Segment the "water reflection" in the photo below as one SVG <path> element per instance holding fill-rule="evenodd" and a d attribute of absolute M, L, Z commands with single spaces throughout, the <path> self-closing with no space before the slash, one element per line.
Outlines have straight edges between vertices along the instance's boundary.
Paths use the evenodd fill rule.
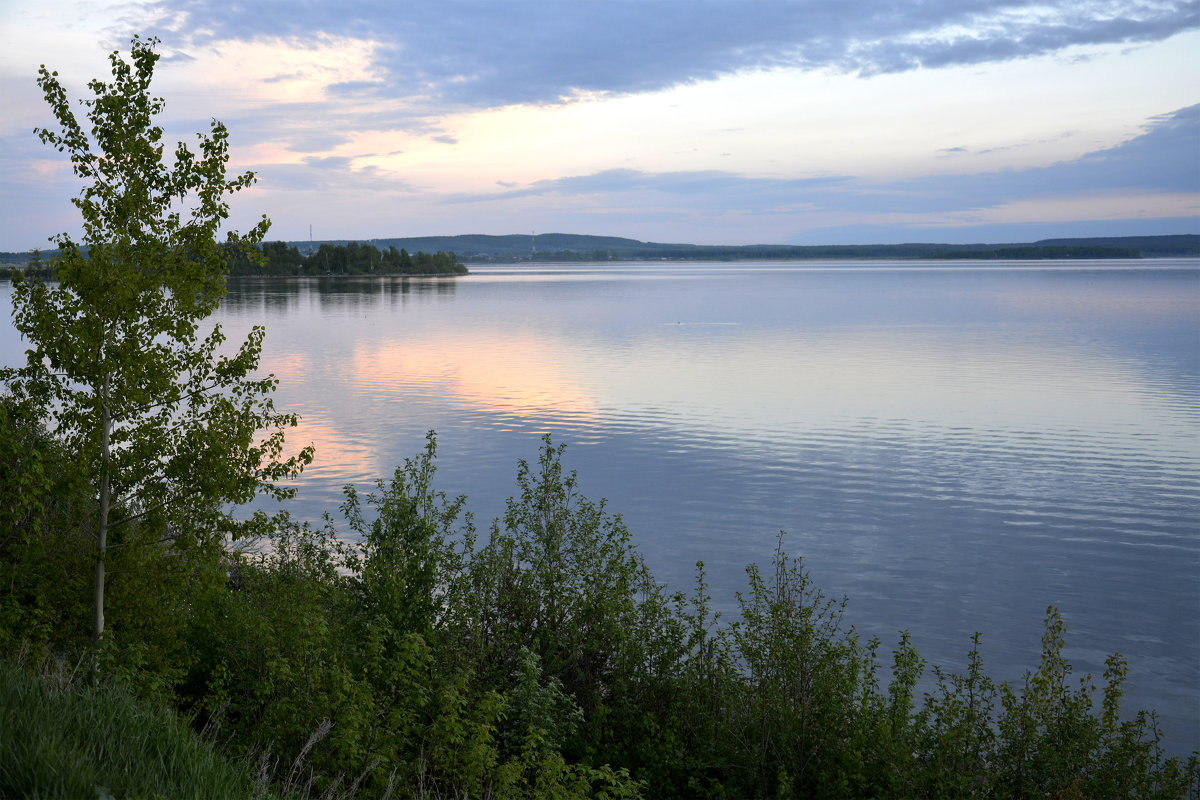
<path fill-rule="evenodd" d="M 410 298 L 431 295 L 442 298 L 452 297 L 456 291 L 456 277 L 393 276 L 376 277 L 362 276 L 325 276 L 308 278 L 280 277 L 236 277 L 229 280 L 229 293 L 224 303 L 226 310 L 242 314 L 262 313 L 268 315 L 286 314 L 300 307 L 310 307 L 315 302 L 316 308 L 334 313 L 360 311 L 404 304 Z"/>
<path fill-rule="evenodd" d="M 575 354 L 563 343 L 539 338 L 530 333 L 489 331 L 481 335 L 464 334 L 433 338 L 417 335 L 399 339 L 378 339 L 357 344 L 346 366 L 346 379 L 357 391 L 390 395 L 420 393 L 442 398 L 444 402 L 495 413 L 528 416 L 570 417 L 595 421 L 598 407 L 592 385 L 571 366 Z"/>

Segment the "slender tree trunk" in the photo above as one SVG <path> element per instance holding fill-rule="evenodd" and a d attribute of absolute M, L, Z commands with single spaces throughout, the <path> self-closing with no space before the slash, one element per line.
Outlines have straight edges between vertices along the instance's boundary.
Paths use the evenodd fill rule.
<path fill-rule="evenodd" d="M 101 390 L 101 452 L 99 502 L 99 514 L 97 532 L 97 546 L 94 587 L 94 614 L 93 645 L 99 646 L 105 629 L 104 608 L 105 578 L 105 568 L 111 487 L 110 482 L 110 442 L 112 423 L 109 405 L 109 375 L 105 374 Z"/>

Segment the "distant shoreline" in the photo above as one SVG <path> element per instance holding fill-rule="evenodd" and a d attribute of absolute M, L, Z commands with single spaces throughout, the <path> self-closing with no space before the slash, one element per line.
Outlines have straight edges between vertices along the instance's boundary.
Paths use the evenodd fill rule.
<path fill-rule="evenodd" d="M 1177 256 L 1127 257 L 997 258 L 945 257 L 941 258 L 894 257 L 786 258 L 707 259 L 703 258 L 675 259 L 654 258 L 636 259 L 614 259 L 599 261 L 565 260 L 509 261 L 466 261 L 464 267 L 513 266 L 521 264 L 547 266 L 580 266 L 610 264 L 718 264 L 792 263 L 797 264 L 838 263 L 847 267 L 856 263 L 881 262 L 906 262 L 915 265 L 923 263 L 951 268 L 955 262 L 962 262 L 981 267 L 994 266 L 1001 268 L 1001 262 L 1023 262 L 1021 267 L 1013 266 L 1009 268 L 1032 268 L 1039 264 L 1052 264 L 1066 268 L 1072 265 L 1092 261 L 1139 261 L 1146 269 L 1159 267 L 1158 261 L 1196 261 L 1195 268 L 1200 268 L 1200 255 Z M 304 281 L 363 279 L 367 280 L 388 279 L 452 280 L 469 277 L 473 274 L 469 269 L 459 273 L 346 273 L 318 274 L 231 274 L 226 277 L 231 281 Z M 31 279 L 54 280 L 54 275 L 49 268 L 41 268 L 31 272 L 18 265 L 0 264 L 0 281 L 11 281 L 14 273 L 21 272 Z"/>
<path fill-rule="evenodd" d="M 446 252 L 468 266 L 495 263 L 553 263 L 623 261 L 726 261 L 785 260 L 789 261 L 844 260 L 1063 260 L 1200 257 L 1200 234 L 1052 239 L 1026 243 L 968 244 L 919 243 L 850 245 L 751 245 L 719 246 L 644 242 L 626 238 L 554 233 L 537 235 L 470 235 L 281 243 L 302 253 L 323 245 L 337 247 L 355 244 L 370 245 L 382 251 L 392 248 L 414 252 Z M 0 276 L 29 263 L 32 251 L 25 253 L 0 252 Z M 57 251 L 45 251 L 38 255 L 43 260 L 53 259 Z M 359 272 L 378 276 L 385 273 Z"/>

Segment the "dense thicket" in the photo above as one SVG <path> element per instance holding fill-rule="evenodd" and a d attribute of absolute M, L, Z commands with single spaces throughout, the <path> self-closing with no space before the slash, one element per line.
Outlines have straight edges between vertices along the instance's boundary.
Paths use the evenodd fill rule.
<path fill-rule="evenodd" d="M 316 527 L 282 521 L 257 550 L 146 551 L 112 577 L 111 637 L 104 654 L 108 674 L 218 735 L 230 758 L 244 763 L 269 752 L 273 764 L 290 764 L 302 753 L 316 790 L 356 785 L 356 796 L 487 797 L 852 797 L 1176 798 L 1200 795 L 1200 763 L 1164 757 L 1154 715 L 1119 710 L 1125 662 L 1113 655 L 1097 693 L 1090 677 L 1075 677 L 1063 656 L 1065 625 L 1054 608 L 1047 612 L 1041 662 L 1017 685 L 998 684 L 984 673 L 977 636 L 964 674 L 932 670 L 932 691 L 917 695 L 926 666 L 906 634 L 886 657 L 880 641 L 864 641 L 842 622 L 843 602 L 825 598 L 781 542 L 768 565 L 750 567 L 737 618 L 723 623 L 711 614 L 702 565 L 691 593 L 671 592 L 650 575 L 620 518 L 579 493 L 577 477 L 562 467 L 562 449 L 546 441 L 537 463 L 518 465 L 516 492 L 503 516 L 480 535 L 457 499 L 434 487 L 436 443 L 431 434 L 427 449 L 365 494 L 349 487 L 338 517 Z M 87 650 L 87 550 L 71 522 L 95 500 L 70 483 L 69 454 L 9 402 L 0 418 L 0 476 L 23 491 L 4 493 L 0 587 L 0 649 L 62 661 Z"/>

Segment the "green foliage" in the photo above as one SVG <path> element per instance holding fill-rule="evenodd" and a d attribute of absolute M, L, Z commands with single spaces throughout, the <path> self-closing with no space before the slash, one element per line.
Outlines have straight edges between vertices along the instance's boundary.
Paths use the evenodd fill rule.
<path fill-rule="evenodd" d="M 266 797 L 245 766 L 230 762 L 193 734 L 169 709 L 136 699 L 120 686 L 105 685 L 95 690 L 79 686 L 62 672 L 41 678 L 0 659 L 0 793 L 1 797 L 50 798 L 215 798 Z"/>
<path fill-rule="evenodd" d="M 93 537 L 95 498 L 61 441 L 47 433 L 37 417 L 9 397 L 0 399 L 0 480 L 13 490 L 0 493 L 0 640 L 0 653 L 12 654 L 25 647 L 43 658 L 55 652 L 75 654 L 89 647 L 96 545 Z M 133 539 L 144 530 L 130 528 L 116 540 L 106 559 L 111 580 L 107 597 L 109 625 L 121 635 L 108 638 L 98 656 L 108 670 L 121 673 L 141 690 L 164 692 L 189 659 L 178 641 L 189 611 L 187 598 L 194 586 L 211 581 L 222 553 L 218 542 L 204 540 L 187 549 L 172 548 L 171 543 Z"/>
<path fill-rule="evenodd" d="M 362 539 L 348 557 L 350 589 L 357 602 L 355 640 L 372 645 L 359 651 L 376 700 L 372 717 L 372 746 L 381 759 L 385 751 L 420 790 L 434 795 L 587 797 L 595 784 L 621 796 L 634 785 L 618 772 L 568 763 L 561 750 L 583 720 L 578 698 L 563 685 L 570 668 L 556 662 L 552 667 L 535 645 L 548 641 L 549 630 L 539 637 L 527 617 L 499 619 L 493 608 L 479 601 L 481 588 L 506 608 L 530 609 L 537 600 L 518 601 L 516 585 L 545 597 L 542 577 L 561 601 L 563 580 L 543 558 L 536 563 L 537 578 L 514 576 L 524 565 L 500 556 L 518 551 L 533 557 L 539 547 L 523 538 L 530 512 L 586 538 L 611 521 L 599 509 L 586 503 L 580 508 L 588 520 L 572 526 L 569 485 L 574 479 L 562 479 L 556 452 L 547 445 L 542 464 L 546 474 L 540 494 L 526 464 L 518 476 L 526 504 L 510 503 L 507 529 L 520 529 L 517 535 L 502 533 L 497 522 L 486 547 L 476 552 L 474 525 L 461 515 L 464 498 L 449 499 L 432 488 L 436 442 L 431 432 L 425 451 L 396 471 L 390 484 L 381 482 L 365 500 L 374 517 L 368 520 L 358 494 L 350 486 L 342 509 L 349 525 Z"/>
<path fill-rule="evenodd" d="M 462 498 L 452 500 L 432 488 L 436 442 L 431 435 L 425 450 L 364 496 L 348 486 L 342 512 L 357 541 L 346 545 L 338 539 L 332 521 L 317 529 L 280 519 L 268 549 L 229 557 L 224 585 L 208 586 L 194 596 L 186 648 L 196 656 L 176 695 L 199 723 L 225 731 L 232 751 L 244 759 L 265 752 L 284 764 L 302 752 L 312 787 L 323 792 L 352 774 L 360 791 L 372 796 L 400 786 L 425 796 L 591 797 L 594 791 L 630 797 L 636 785 L 625 772 L 570 761 L 563 748 L 580 727 L 584 714 L 558 673 L 551 673 L 533 649 L 491 650 L 506 666 L 496 671 L 470 651 L 481 640 L 469 600 L 471 583 L 488 562 L 476 562 L 473 527 L 461 514 Z M 324 729 L 325 736 L 309 745 L 310 731 Z"/>
<path fill-rule="evenodd" d="M 846 709 L 854 705 L 858 679 L 856 640 L 842 631 L 841 620 L 844 604 L 828 600 L 814 587 L 800 563 L 791 561 L 783 549 L 781 536 L 769 577 L 764 579 L 756 564 L 747 569 L 751 591 L 745 596 L 739 595 L 741 619 L 730 627 L 736 659 L 745 665 L 746 680 L 740 684 L 742 700 L 736 703 L 734 720 L 744 742 L 744 761 L 753 774 L 750 783 L 759 797 L 773 793 L 780 784 L 793 785 L 804 793 L 826 788 L 832 765 L 823 762 L 825 754 L 837 751 L 836 744 L 848 735 Z"/>
<path fill-rule="evenodd" d="M 346 601 L 338 572 L 338 546 L 327 530 L 312 530 L 280 519 L 272 545 L 266 552 L 234 555 L 227 560 L 225 583 L 203 587 L 193 595 L 191 620 L 186 633 L 187 648 L 196 657 L 177 693 L 182 704 L 204 724 L 229 730 L 233 752 L 242 757 L 267 748 L 286 763 L 294 760 L 325 719 L 336 723 L 307 759 L 311 769 L 330 780 L 345 771 L 332 768 L 334 762 L 351 760 L 356 752 L 356 739 L 365 720 L 360 710 L 364 690 L 355 673 L 340 623 L 345 617 Z"/>
<path fill-rule="evenodd" d="M 390 484 L 377 481 L 377 492 L 366 495 L 367 506 L 375 512 L 372 520 L 365 518 L 362 500 L 354 486 L 347 486 L 341 510 L 358 541 L 349 554 L 347 566 L 359 576 L 360 616 L 399 634 L 415 633 L 427 636 L 436 628 L 442 628 L 449 610 L 440 593 L 451 584 L 462 570 L 463 554 L 454 550 L 453 541 L 461 539 L 469 548 L 475 535 L 468 519 L 461 530 L 457 528 L 466 497 L 450 500 L 432 487 L 435 471 L 436 439 L 430 432 L 424 452 L 396 469 Z"/>
<path fill-rule="evenodd" d="M 926 725 L 922 726 L 920 750 L 927 753 L 923 782 L 955 796 L 965 798 L 989 797 L 992 792 L 992 772 L 989 761 L 996 745 L 996 729 L 993 720 L 999 688 L 984 672 L 980 650 L 980 633 L 973 636 L 966 673 L 962 674 L 944 672 L 940 667 L 933 668 L 938 688 L 926 696 L 924 713 Z"/>
<path fill-rule="evenodd" d="M 156 60 L 154 41 L 132 41 L 131 63 L 112 53 L 112 83 L 93 80 L 88 85 L 94 96 L 84 102 L 90 131 L 76 118 L 56 74 L 41 67 L 38 81 L 58 123 L 57 129 L 36 129 L 41 141 L 67 154 L 84 187 L 73 201 L 81 215 L 83 238 L 77 243 L 66 232 L 56 237 L 55 284 L 14 277 L 13 324 L 29 344 L 25 366 L 0 373 L 21 406 L 34 408 L 72 462 L 70 473 L 88 488 L 90 505 L 77 527 L 93 540 L 93 638 L 98 644 L 105 630 L 106 582 L 109 571 L 170 573 L 197 569 L 188 552 L 209 550 L 224 537 L 244 535 L 264 520 L 238 521 L 228 513 L 228 505 L 248 502 L 260 491 L 286 495 L 273 481 L 297 473 L 311 458 L 311 450 L 283 459 L 283 431 L 296 423 L 295 415 L 276 413 L 270 397 L 276 379 L 255 376 L 264 331 L 257 327 L 240 347 L 227 355 L 220 326 L 201 338 L 199 326 L 223 298 L 229 256 L 214 239 L 228 214 L 227 196 L 252 184 L 253 174 L 227 178 L 228 133 L 218 121 L 200 138 L 197 152 L 179 142 L 170 161 L 164 159 L 163 129 L 153 122 L 165 104 L 148 92 Z M 259 241 L 270 223 L 265 219 L 244 238 L 230 232 L 227 246 L 244 247 Z M 118 565 L 109 561 L 120 551 L 139 551 Z"/>
<path fill-rule="evenodd" d="M 524 460 L 518 466 L 519 497 L 510 499 L 503 520 L 494 522 L 488 543 L 472 561 L 467 578 L 471 591 L 464 597 L 469 648 L 499 676 L 515 670 L 514 658 L 524 648 L 536 654 L 549 674 L 559 678 L 587 713 L 608 697 L 613 671 L 613 657 L 627 638 L 627 622 L 633 616 L 641 569 L 622 519 L 608 514 L 603 503 L 594 503 L 579 495 L 575 473 L 565 474 L 560 461 L 562 450 L 545 441 L 536 471 Z"/>
<path fill-rule="evenodd" d="M 13 653 L 26 641 L 44 646 L 56 632 L 79 626 L 86 631 L 86 611 L 81 602 L 87 595 L 88 575 L 79 576 L 79 564 L 86 566 L 87 545 L 76 536 L 52 536 L 51 531 L 71 532 L 78 526 L 80 505 L 87 506 L 87 493 L 71 482 L 74 473 L 67 453 L 46 433 L 38 410 L 30 403 L 22 403 L 10 395 L 0 395 L 0 484 L 5 490 L 0 492 L 0 653 Z"/>
<path fill-rule="evenodd" d="M 1167 798 L 1193 796 L 1200 788 L 1200 768 L 1194 755 L 1185 766 L 1175 759 L 1164 759 L 1160 748 L 1161 738 L 1154 715 L 1139 711 L 1135 718 L 1121 723 L 1119 703 L 1127 667 L 1118 653 L 1108 657 L 1100 716 L 1093 712 L 1095 686 L 1091 675 L 1084 675 L 1071 689 L 1071 666 L 1063 655 L 1066 627 L 1056 607 L 1047 610 L 1039 669 L 1026 675 L 1023 687 L 1000 686 L 1001 712 L 996 722 L 999 734 L 990 761 L 995 764 L 996 788 L 1001 795 L 1024 798 Z"/>

